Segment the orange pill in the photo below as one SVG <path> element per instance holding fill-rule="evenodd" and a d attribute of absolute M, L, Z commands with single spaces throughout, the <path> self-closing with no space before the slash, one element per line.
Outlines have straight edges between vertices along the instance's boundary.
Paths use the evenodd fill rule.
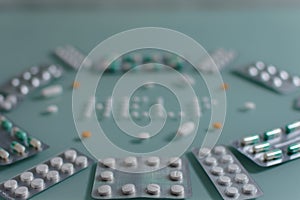
<path fill-rule="evenodd" d="M 83 131 L 81 135 L 83 139 L 84 138 L 88 138 L 92 136 L 90 135 L 92 135 L 90 131 Z"/>
<path fill-rule="evenodd" d="M 216 129 L 221 129 L 222 128 L 222 124 L 219 122 L 215 122 L 214 124 L 213 122 L 213 127 Z"/>
<path fill-rule="evenodd" d="M 74 81 L 72 85 L 72 86 L 74 89 L 78 89 L 80 86 L 80 82 L 76 81 Z"/>
<path fill-rule="evenodd" d="M 221 89 L 224 90 L 228 90 L 229 88 L 229 84 L 225 83 L 224 82 L 221 86 Z"/>

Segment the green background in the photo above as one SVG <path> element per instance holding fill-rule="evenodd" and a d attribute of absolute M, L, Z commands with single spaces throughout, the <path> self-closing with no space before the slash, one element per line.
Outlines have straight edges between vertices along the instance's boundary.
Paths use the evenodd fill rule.
<path fill-rule="evenodd" d="M 300 44 L 299 40 L 300 32 L 300 8 L 266 8 L 212 9 L 155 9 L 149 10 L 132 8 L 127 10 L 82 8 L 70 9 L 2 9 L 0 13 L 0 38 L 1 68 L 0 77 L 2 82 L 21 71 L 29 66 L 45 62 L 55 62 L 51 55 L 51 50 L 61 44 L 73 44 L 87 52 L 104 39 L 121 31 L 137 27 L 154 26 L 169 28 L 182 32 L 192 37 L 209 50 L 219 47 L 226 47 L 234 49 L 238 52 L 239 56 L 235 63 L 223 72 L 223 78 L 230 86 L 227 95 L 227 114 L 226 123 L 219 143 L 229 145 L 232 141 L 245 135 L 263 131 L 281 126 L 299 119 L 299 111 L 292 110 L 292 102 L 299 92 L 285 96 L 282 96 L 243 80 L 230 72 L 233 67 L 247 64 L 253 61 L 260 60 L 275 64 L 286 70 L 300 74 L 299 61 Z M 40 138 L 50 145 L 50 149 L 35 157 L 14 165 L 0 168 L 0 181 L 3 181 L 60 152 L 70 147 L 74 147 L 86 152 L 78 140 L 71 112 L 71 92 L 70 85 L 76 74 L 71 71 L 67 71 L 65 78 L 59 81 L 66 89 L 63 96 L 54 99 L 39 101 L 32 97 L 27 100 L 8 116 L 30 133 Z M 285 164 L 267 169 L 260 168 L 237 153 L 239 159 L 261 187 L 264 192 L 262 199 L 294 199 L 300 196 L 299 184 L 300 176 L 299 169 L 300 159 Z M 94 173 L 94 166 L 73 177 L 38 195 L 33 199 L 90 199 L 90 196 Z M 188 157 L 190 161 L 193 195 L 192 199 L 221 199 L 216 190 L 197 163 L 188 152 Z M 48 104 L 57 104 L 60 109 L 58 115 L 44 116 L 40 114 Z M 238 110 L 245 101 L 252 101 L 257 104 L 257 108 L 254 112 L 243 113 Z M 196 139 L 192 146 L 199 146 L 202 142 Z"/>

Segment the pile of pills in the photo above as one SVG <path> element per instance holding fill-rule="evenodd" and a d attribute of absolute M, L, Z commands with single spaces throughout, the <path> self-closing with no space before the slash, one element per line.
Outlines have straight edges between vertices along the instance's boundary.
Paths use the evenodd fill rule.
<path fill-rule="evenodd" d="M 103 159 L 98 163 L 92 193 L 92 197 L 96 199 L 118 199 L 141 198 L 154 198 L 183 199 L 191 196 L 191 187 L 189 170 L 187 161 L 183 158 L 163 158 L 154 156 L 152 157 L 127 157 L 123 159 L 109 158 Z M 141 169 L 143 173 L 139 173 Z"/>
<path fill-rule="evenodd" d="M 245 137 L 240 140 L 234 141 L 233 146 L 240 152 L 245 155 L 257 164 L 263 167 L 267 167 L 271 166 L 292 160 L 300 157 L 300 137 L 299 139 L 300 131 L 300 121 L 298 121 L 293 123 L 289 124 L 284 127 L 280 128 L 276 128 L 272 130 L 267 131 L 261 134 L 252 135 Z"/>
<path fill-rule="evenodd" d="M 207 148 L 197 148 L 193 150 L 193 154 L 212 182 L 218 191 L 224 200 L 231 199 L 241 200 L 246 199 L 253 199 L 263 195 L 263 192 L 237 159 L 225 146 L 215 146 L 212 150 Z"/>
<path fill-rule="evenodd" d="M 70 149 L 52 158 L 47 161 L 40 164 L 0 184 L 0 196 L 7 200 L 16 199 L 27 199 L 32 197 L 35 195 L 64 180 L 86 168 L 94 162 L 91 159 L 74 149 Z"/>
<path fill-rule="evenodd" d="M 259 61 L 255 63 L 247 66 L 243 68 L 238 68 L 235 72 L 239 75 L 258 84 L 268 88 L 276 92 L 283 94 L 289 93 L 294 91 L 298 88 L 300 87 L 300 77 L 292 75 L 287 72 L 283 70 L 281 70 L 274 66 L 265 64 L 264 62 Z"/>
<path fill-rule="evenodd" d="M 8 165 L 13 163 L 27 158 L 47 149 L 48 145 L 26 133 L 23 129 L 16 125 L 10 120 L 6 117 L 0 114 L 0 165 Z"/>
<path fill-rule="evenodd" d="M 49 65 L 47 66 L 35 66 L 30 68 L 19 75 L 10 79 L 4 84 L 0 88 L 0 110 L 5 111 L 10 111 L 19 104 L 20 101 L 31 92 L 49 83 L 55 79 L 61 78 L 63 72 L 62 68 L 58 66 L 54 65 Z"/>

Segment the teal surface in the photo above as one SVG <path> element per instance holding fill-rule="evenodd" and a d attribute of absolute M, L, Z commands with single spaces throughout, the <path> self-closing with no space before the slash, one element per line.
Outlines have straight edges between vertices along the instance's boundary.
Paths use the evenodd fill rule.
<path fill-rule="evenodd" d="M 184 10 L 164 10 L 150 11 L 133 9 L 128 11 L 84 9 L 72 10 L 13 10 L 7 11 L 1 10 L 0 17 L 0 38 L 1 68 L 0 77 L 2 82 L 29 66 L 45 62 L 55 61 L 50 55 L 51 50 L 58 45 L 65 44 L 72 44 L 79 47 L 87 52 L 104 39 L 118 32 L 137 27 L 150 26 L 166 27 L 180 31 L 192 37 L 209 50 L 219 47 L 226 47 L 234 49 L 240 54 L 237 61 L 228 69 L 223 72 L 223 78 L 230 86 L 227 95 L 227 114 L 226 123 L 219 143 L 229 145 L 232 141 L 245 135 L 270 129 L 281 126 L 299 119 L 300 112 L 292 109 L 292 101 L 300 92 L 285 96 L 282 96 L 243 80 L 229 72 L 233 67 L 246 64 L 256 60 L 261 60 L 278 65 L 287 70 L 300 74 L 299 62 L 300 42 L 300 8 L 278 9 L 226 10 L 192 11 Z M 64 95 L 57 98 L 41 101 L 34 98 L 35 93 L 8 116 L 18 124 L 50 145 L 50 149 L 33 158 L 12 166 L 0 168 L 0 181 L 3 181 L 29 168 L 70 147 L 74 147 L 86 152 L 78 138 L 72 116 L 71 107 L 71 99 L 72 89 L 68 90 L 76 73 L 68 70 L 65 78 L 59 81 L 66 89 Z M 237 153 L 239 159 L 264 191 L 264 196 L 260 199 L 295 199 L 300 196 L 298 185 L 300 177 L 299 169 L 300 159 L 285 164 L 267 169 L 260 168 Z M 90 168 L 83 172 L 38 195 L 34 199 L 49 200 L 54 198 L 59 199 L 91 199 L 90 194 L 93 180 L 94 168 Z M 220 199 L 218 193 L 200 167 L 188 152 L 192 181 L 193 199 Z M 59 114 L 48 116 L 40 115 L 48 104 L 57 104 L 60 108 Z M 254 112 L 243 113 L 238 110 L 245 101 L 252 101 L 257 104 L 257 108 Z M 196 139 L 192 146 L 199 146 L 202 142 Z"/>

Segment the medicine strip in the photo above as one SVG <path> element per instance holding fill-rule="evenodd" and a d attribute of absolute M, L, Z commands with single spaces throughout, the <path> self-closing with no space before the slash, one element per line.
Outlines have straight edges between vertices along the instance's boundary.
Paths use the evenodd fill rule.
<path fill-rule="evenodd" d="M 259 197 L 263 195 L 262 191 L 258 185 L 253 179 L 242 165 L 232 153 L 224 146 L 215 146 L 212 150 L 207 148 L 196 148 L 192 150 L 193 154 L 212 182 L 215 187 L 218 191 L 221 196 L 224 200 L 231 200 L 233 199 L 238 200 L 253 199 Z"/>
<path fill-rule="evenodd" d="M 28 199 L 46 190 L 54 185 L 59 183 L 72 176 L 84 169 L 93 164 L 93 160 L 85 155 L 74 149 L 69 149 L 50 159 L 8 180 L 7 180 L 0 184 L 0 196 L 7 200 L 21 200 Z"/>
<path fill-rule="evenodd" d="M 9 119 L 3 115 L 0 115 L 0 165 L 8 165 L 27 158 L 39 153 L 47 149 L 49 146 L 36 138 L 30 135 L 23 129 L 15 124 Z"/>
<path fill-rule="evenodd" d="M 0 87 L 0 111 L 4 111 L 8 112 L 15 108 L 29 93 L 35 91 L 35 90 L 44 86 L 61 77 L 63 73 L 62 67 L 55 65 L 45 65 L 43 66 L 34 66 L 26 70 L 20 74 L 12 78 L 2 85 Z"/>
<path fill-rule="evenodd" d="M 295 123 L 288 124 L 284 127 L 274 128 L 276 129 L 269 130 L 261 134 L 250 135 L 239 140 L 233 142 L 233 146 L 240 152 L 258 165 L 264 167 L 268 167 L 286 162 L 300 157 L 300 121 L 293 122 Z"/>
<path fill-rule="evenodd" d="M 95 175 L 94 185 L 92 191 L 92 197 L 95 199 L 121 199 L 142 198 L 173 199 L 182 199 L 190 197 L 192 195 L 189 170 L 188 168 L 188 164 L 185 158 L 164 158 L 153 156 L 155 157 L 128 157 L 123 159 L 109 158 L 99 161 Z M 148 172 L 138 173 L 135 172 L 142 169 L 149 170 Z"/>
<path fill-rule="evenodd" d="M 300 77 L 295 75 L 293 75 L 272 65 L 268 65 L 261 61 L 256 62 L 256 63 L 248 65 L 249 66 L 239 68 L 235 70 L 235 73 L 251 81 L 263 86 L 276 92 L 281 94 L 285 94 L 290 93 L 294 91 L 300 87 Z"/>

